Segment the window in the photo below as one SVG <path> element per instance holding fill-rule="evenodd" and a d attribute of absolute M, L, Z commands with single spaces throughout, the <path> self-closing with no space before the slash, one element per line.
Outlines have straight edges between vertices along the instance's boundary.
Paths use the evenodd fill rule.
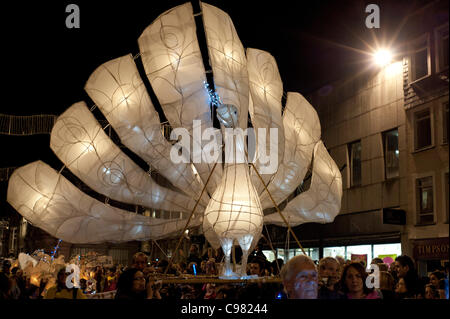
<path fill-rule="evenodd" d="M 303 255 L 303 253 L 301 249 L 297 248 L 289 249 L 284 249 L 278 248 L 276 249 L 277 253 L 277 258 L 283 259 L 285 263 L 286 262 L 295 256 L 299 255 Z M 319 260 L 319 250 L 318 246 L 313 248 L 304 248 L 306 254 L 313 260 Z M 275 259 L 275 256 L 272 251 L 267 250 L 263 250 L 263 252 L 268 260 L 271 258 Z"/>
<path fill-rule="evenodd" d="M 399 176 L 399 158 L 398 137 L 398 128 L 383 133 L 384 161 L 385 159 L 385 178 L 387 179 L 394 178 Z"/>
<path fill-rule="evenodd" d="M 342 247 L 324 247 L 323 252 L 323 256 L 326 257 L 335 257 L 340 256 L 344 258 L 345 258 L 345 246 L 340 246 Z"/>
<path fill-rule="evenodd" d="M 433 198 L 433 176 L 426 176 L 428 177 L 420 178 L 416 179 L 416 194 L 417 210 L 418 214 L 417 219 L 417 224 L 429 224 L 434 222 L 434 214 L 433 209 L 434 211 Z"/>
<path fill-rule="evenodd" d="M 414 147 L 415 145 L 415 150 L 419 150 L 427 147 L 432 145 L 431 123 L 431 119 L 430 110 L 426 108 L 426 110 L 421 111 L 414 114 L 414 126 L 415 142 Z"/>
<path fill-rule="evenodd" d="M 449 103 L 448 101 L 444 103 L 443 104 L 443 143 L 446 144 L 448 143 L 449 128 L 448 124 L 449 120 Z"/>
<path fill-rule="evenodd" d="M 401 248 L 401 244 L 399 243 L 392 243 L 390 244 L 379 244 L 373 245 L 373 257 L 376 258 L 376 257 L 384 259 L 384 258 L 388 257 L 392 258 L 392 262 L 396 257 L 401 255 L 402 253 Z"/>
<path fill-rule="evenodd" d="M 428 33 L 413 42 L 410 47 L 411 57 L 410 55 L 411 68 L 410 66 L 411 78 L 411 82 L 418 80 L 430 74 L 429 48 L 429 38 Z"/>
<path fill-rule="evenodd" d="M 436 55 L 436 71 L 439 72 L 448 69 L 449 65 L 449 28 L 448 23 L 435 30 Z"/>
<path fill-rule="evenodd" d="M 317 247 L 313 248 L 306 248 L 308 256 L 313 260 L 316 261 L 320 260 L 319 259 L 319 248 Z"/>
<path fill-rule="evenodd" d="M 349 155 L 350 161 L 350 186 L 352 187 L 361 185 L 361 141 L 357 141 L 348 145 L 348 149 L 350 156 Z"/>
<path fill-rule="evenodd" d="M 364 261 L 367 267 L 367 265 L 371 263 L 372 257 L 372 245 L 356 245 L 354 246 L 347 246 L 346 249 L 346 257 L 344 257 L 348 260 L 359 261 Z"/>

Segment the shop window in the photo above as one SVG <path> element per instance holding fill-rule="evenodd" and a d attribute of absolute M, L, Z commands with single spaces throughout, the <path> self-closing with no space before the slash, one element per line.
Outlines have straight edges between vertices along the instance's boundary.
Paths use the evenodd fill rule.
<path fill-rule="evenodd" d="M 342 247 L 324 247 L 323 252 L 323 256 L 326 257 L 335 257 L 340 256 L 344 258 L 345 258 L 345 246 L 340 246 Z"/>
<path fill-rule="evenodd" d="M 410 45 L 410 76 L 411 82 L 413 82 L 423 78 L 430 74 L 430 55 L 429 36 L 430 35 L 426 34 L 412 42 Z"/>
<path fill-rule="evenodd" d="M 449 120 L 449 103 L 448 101 L 444 103 L 443 104 L 443 117 L 442 121 L 443 125 L 443 144 L 447 144 L 448 142 L 449 128 L 448 124 Z"/>
<path fill-rule="evenodd" d="M 391 262 L 395 261 L 395 257 L 402 255 L 401 247 L 401 243 L 392 243 L 390 244 L 379 244 L 373 245 L 373 254 L 374 258 L 379 257 L 377 258 L 385 259 L 386 257 L 386 261 L 390 261 Z"/>
<path fill-rule="evenodd" d="M 364 261 L 367 267 L 367 265 L 371 263 L 372 257 L 372 245 L 358 245 L 354 246 L 347 246 L 346 249 L 346 258 L 347 260 L 360 261 Z"/>
<path fill-rule="evenodd" d="M 440 27 L 435 30 L 435 35 L 436 57 L 436 72 L 440 72 L 448 69 L 449 65 L 449 26 L 447 22 L 446 24 Z"/>
<path fill-rule="evenodd" d="M 398 136 L 398 128 L 383 133 L 384 160 L 385 164 L 385 179 L 395 178 L 399 176 L 399 157 Z"/>
<path fill-rule="evenodd" d="M 362 177 L 361 170 L 361 141 L 359 140 L 348 145 L 349 158 L 350 162 L 350 185 L 351 187 L 360 186 L 361 184 L 361 175 Z"/>
<path fill-rule="evenodd" d="M 415 139 L 414 148 L 415 151 L 423 149 L 432 146 L 432 132 L 431 117 L 430 110 L 428 107 L 427 109 L 414 113 L 414 135 Z"/>
<path fill-rule="evenodd" d="M 319 259 L 319 248 L 317 247 L 313 248 L 307 248 L 305 249 L 309 257 L 314 261 L 318 261 Z"/>
<path fill-rule="evenodd" d="M 426 224 L 430 224 L 434 222 L 434 214 L 433 191 L 433 176 L 429 176 L 425 177 L 416 179 L 416 193 L 417 215 L 417 224 L 420 225 Z"/>

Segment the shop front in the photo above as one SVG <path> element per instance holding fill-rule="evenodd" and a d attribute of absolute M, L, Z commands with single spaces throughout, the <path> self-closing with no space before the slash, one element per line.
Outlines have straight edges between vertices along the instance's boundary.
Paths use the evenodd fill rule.
<path fill-rule="evenodd" d="M 299 239 L 305 251 L 312 259 L 317 261 L 322 258 L 329 256 L 333 257 L 340 256 L 347 260 L 362 261 L 369 265 L 373 258 L 378 257 L 382 259 L 388 264 L 392 263 L 396 257 L 402 254 L 401 235 L 402 226 L 398 225 L 386 224 L 383 218 L 383 214 L 382 210 L 375 210 L 366 212 L 338 215 L 333 223 L 327 224 L 307 223 L 294 228 L 296 235 Z M 297 246 L 295 241 L 287 236 L 286 228 L 270 226 L 270 237 L 272 238 L 276 253 L 271 253 L 269 245 L 265 245 L 266 255 L 272 258 L 278 257 L 286 261 L 296 255 L 302 254 L 302 251 Z"/>
<path fill-rule="evenodd" d="M 449 262 L 449 237 L 442 238 L 436 238 L 413 240 L 413 257 L 417 264 L 419 276 L 428 276 L 432 272 L 436 270 L 443 270 Z"/>

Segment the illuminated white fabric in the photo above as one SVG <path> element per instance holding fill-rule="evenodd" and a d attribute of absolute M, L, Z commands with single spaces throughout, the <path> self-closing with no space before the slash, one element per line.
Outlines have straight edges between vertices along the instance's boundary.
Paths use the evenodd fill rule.
<path fill-rule="evenodd" d="M 244 156 L 244 148 L 243 139 L 236 139 L 236 143 L 228 143 L 227 140 L 225 146 L 228 150 L 235 145 L 236 149 L 235 157 L 233 163 L 226 163 L 221 183 L 213 194 L 204 214 L 203 225 L 203 229 L 207 231 L 208 237 L 212 239 L 211 246 L 216 246 L 218 237 L 221 246 L 225 254 L 226 260 L 225 267 L 223 275 L 229 277 L 233 275 L 231 271 L 230 262 L 230 255 L 233 242 L 237 241 L 243 251 L 242 266 L 242 273 L 239 275 L 245 275 L 247 256 L 249 250 L 253 243 L 254 239 L 258 239 L 262 231 L 263 223 L 263 215 L 258 195 L 249 175 L 249 167 L 247 163 L 237 163 L 236 158 L 240 155 Z M 210 232 L 211 227 L 217 237 Z"/>
<path fill-rule="evenodd" d="M 156 209 L 183 211 L 191 211 L 195 205 L 195 201 L 186 196 L 163 187 L 154 182 L 148 173 L 144 171 L 138 166 L 124 153 L 112 141 L 105 133 L 95 118 L 83 102 L 75 104 L 58 117 L 52 130 L 51 136 L 50 147 L 66 166 L 73 173 L 92 189 L 115 200 L 127 203 L 136 204 Z"/>
<path fill-rule="evenodd" d="M 316 111 L 303 96 L 298 93 L 288 92 L 287 97 L 286 106 L 283 116 L 283 123 L 285 135 L 285 148 L 283 161 L 279 165 L 278 170 L 274 177 L 268 186 L 269 191 L 277 204 L 280 203 L 293 193 L 303 180 L 311 163 L 314 146 L 320 140 L 321 134 L 320 122 Z M 261 194 L 261 202 L 263 209 L 274 206 L 266 191 L 265 190 Z"/>
<path fill-rule="evenodd" d="M 134 240 L 141 240 L 158 239 L 170 236 L 183 229 L 187 220 L 177 219 L 157 219 L 128 212 L 103 203 L 85 194 L 61 175 L 46 164 L 41 161 L 37 161 L 16 169 L 9 181 L 7 200 L 15 209 L 33 225 L 42 229 L 55 237 L 71 243 L 124 242 Z M 192 226 L 199 225 L 199 220 L 192 220 Z"/>
<path fill-rule="evenodd" d="M 215 163 L 174 164 L 170 157 L 171 145 L 161 133 L 161 125 L 132 57 L 127 55 L 105 63 L 95 70 L 86 84 L 85 89 L 118 134 L 123 143 L 175 186 L 163 187 L 157 184 L 112 142 L 83 103 L 74 105 L 58 118 L 52 133 L 51 147 L 72 172 L 94 190 L 118 201 L 159 209 L 190 212 Z M 339 171 L 320 140 L 320 124 L 315 109 L 299 94 L 289 92 L 285 112 L 281 117 L 282 83 L 273 57 L 267 52 L 249 48 L 247 58 L 230 17 L 221 10 L 201 2 L 202 15 L 208 49 L 216 90 L 223 104 L 216 110 L 223 126 L 246 128 L 249 110 L 255 128 L 279 128 L 278 168 L 275 174 L 262 174 L 277 204 L 288 198 L 302 182 L 313 160 L 311 187 L 288 203 L 283 212 L 292 226 L 307 222 L 331 223 L 340 210 L 342 192 L 342 179 Z M 9 181 L 8 202 L 29 221 L 54 236 L 73 243 L 85 243 L 116 242 L 165 238 L 179 233 L 185 225 L 186 219 L 157 219 L 131 213 L 100 202 L 85 194 L 43 162 L 35 162 L 15 170 Z M 196 27 L 191 4 L 186 3 L 162 14 L 143 32 L 138 41 L 144 69 L 167 118 L 173 128 L 186 128 L 192 138 L 212 127 L 209 92 L 205 87 L 206 75 L 196 33 Z M 258 179 L 249 174 L 248 164 L 227 163 L 224 170 L 220 162 L 216 167 L 190 227 L 202 225 L 205 236 L 214 248 L 223 247 L 227 261 L 225 274 L 229 273 L 229 259 L 232 246 L 239 244 L 244 252 L 243 267 L 246 262 L 246 254 L 255 246 L 261 235 L 263 222 L 285 226 L 278 214 L 262 215 L 262 209 L 274 206 Z M 190 159 L 197 159 L 205 154 L 196 143 Z M 238 145 L 239 153 L 243 154 L 246 145 Z M 194 127 L 194 120 L 201 120 L 201 126 Z M 210 145 L 210 141 L 202 141 L 200 146 Z"/>
<path fill-rule="evenodd" d="M 324 223 L 331 223 L 340 211 L 342 195 L 342 176 L 337 166 L 329 154 L 321 141 L 319 141 L 314 148 L 314 159 L 311 184 L 308 190 L 300 194 L 288 203 L 282 212 L 292 227 L 300 224 L 309 222 Z M 264 216 L 265 223 L 280 225 L 285 225 L 282 219 L 277 212 Z"/>
<path fill-rule="evenodd" d="M 236 106 L 238 113 L 238 123 L 234 126 L 244 129 L 247 127 L 248 117 L 248 98 L 249 100 L 248 85 L 247 63 L 244 48 L 238 36 L 232 21 L 228 14 L 218 8 L 203 2 L 201 2 L 202 13 L 210 61 L 213 72 L 216 90 L 224 104 L 230 104 Z"/>
<path fill-rule="evenodd" d="M 148 27 L 144 31 L 138 40 L 143 65 L 147 76 L 166 116 L 172 127 L 182 127 L 187 129 L 193 138 L 196 128 L 202 135 L 206 128 L 213 127 L 208 92 L 205 86 L 206 77 L 201 54 L 196 35 L 196 27 L 191 4 L 187 3 L 167 11 L 161 15 Z M 215 163 L 194 163 L 199 175 L 205 183 Z M 207 186 L 209 194 L 213 193 L 220 180 L 222 169 L 220 165 L 215 169 Z M 198 152 L 195 148 L 190 158 L 201 157 L 201 147 Z M 201 120 L 201 126 L 194 127 L 194 120 Z M 203 142 L 200 146 L 204 146 L 208 142 Z M 196 143 L 195 139 L 190 143 Z"/>
<path fill-rule="evenodd" d="M 154 108 L 131 55 L 127 55 L 104 63 L 93 72 L 85 86 L 86 91 L 102 112 L 120 137 L 122 143 L 139 156 L 166 178 L 176 187 L 195 199 L 199 198 L 202 188 L 202 184 L 198 182 L 190 165 L 184 163 L 174 164 L 170 158 L 170 150 L 172 146 L 162 134 L 159 116 Z M 202 198 L 201 204 L 206 206 L 209 199 L 206 193 Z"/>
<path fill-rule="evenodd" d="M 283 86 L 275 59 L 268 53 L 264 51 L 255 49 L 247 49 L 247 62 L 251 100 L 249 111 L 257 140 L 264 137 L 266 148 L 262 150 L 257 149 L 257 158 L 255 165 L 266 185 L 274 174 L 264 174 L 261 170 L 261 168 L 271 163 L 262 164 L 259 160 L 262 152 L 269 156 L 271 147 L 277 154 L 278 162 L 276 168 L 283 160 L 285 144 L 283 124 L 281 114 L 281 100 L 283 92 Z M 258 192 L 260 193 L 265 189 L 259 178 L 254 170 L 252 170 L 252 180 Z M 270 128 L 277 129 L 278 140 L 270 139 Z M 264 129 L 265 134 L 261 138 L 258 129 Z"/>

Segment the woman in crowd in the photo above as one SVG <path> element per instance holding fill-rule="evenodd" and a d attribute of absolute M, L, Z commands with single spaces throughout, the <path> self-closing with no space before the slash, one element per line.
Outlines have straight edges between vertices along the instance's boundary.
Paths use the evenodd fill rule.
<path fill-rule="evenodd" d="M 439 271 L 435 271 L 431 273 L 429 277 L 429 281 L 432 286 L 434 286 L 435 289 L 438 289 L 439 285 L 439 281 L 444 278 L 445 278 L 445 274 L 443 272 Z"/>
<path fill-rule="evenodd" d="M 427 284 L 425 287 L 425 299 L 440 299 L 439 292 L 432 284 Z"/>
<path fill-rule="evenodd" d="M 411 292 L 408 286 L 407 281 L 404 277 L 401 277 L 398 281 L 395 288 L 395 299 L 412 299 L 413 294 Z"/>
<path fill-rule="evenodd" d="M 144 275 L 139 269 L 131 268 L 124 271 L 120 276 L 118 280 L 117 287 L 117 291 L 114 299 L 138 300 L 141 299 L 147 299 L 146 282 Z"/>
<path fill-rule="evenodd" d="M 380 299 L 380 297 L 377 293 L 373 288 L 371 289 L 366 286 L 366 281 L 367 275 L 366 271 L 361 263 L 354 262 L 347 265 L 344 268 L 341 280 L 341 286 L 344 293 L 347 299 Z"/>

